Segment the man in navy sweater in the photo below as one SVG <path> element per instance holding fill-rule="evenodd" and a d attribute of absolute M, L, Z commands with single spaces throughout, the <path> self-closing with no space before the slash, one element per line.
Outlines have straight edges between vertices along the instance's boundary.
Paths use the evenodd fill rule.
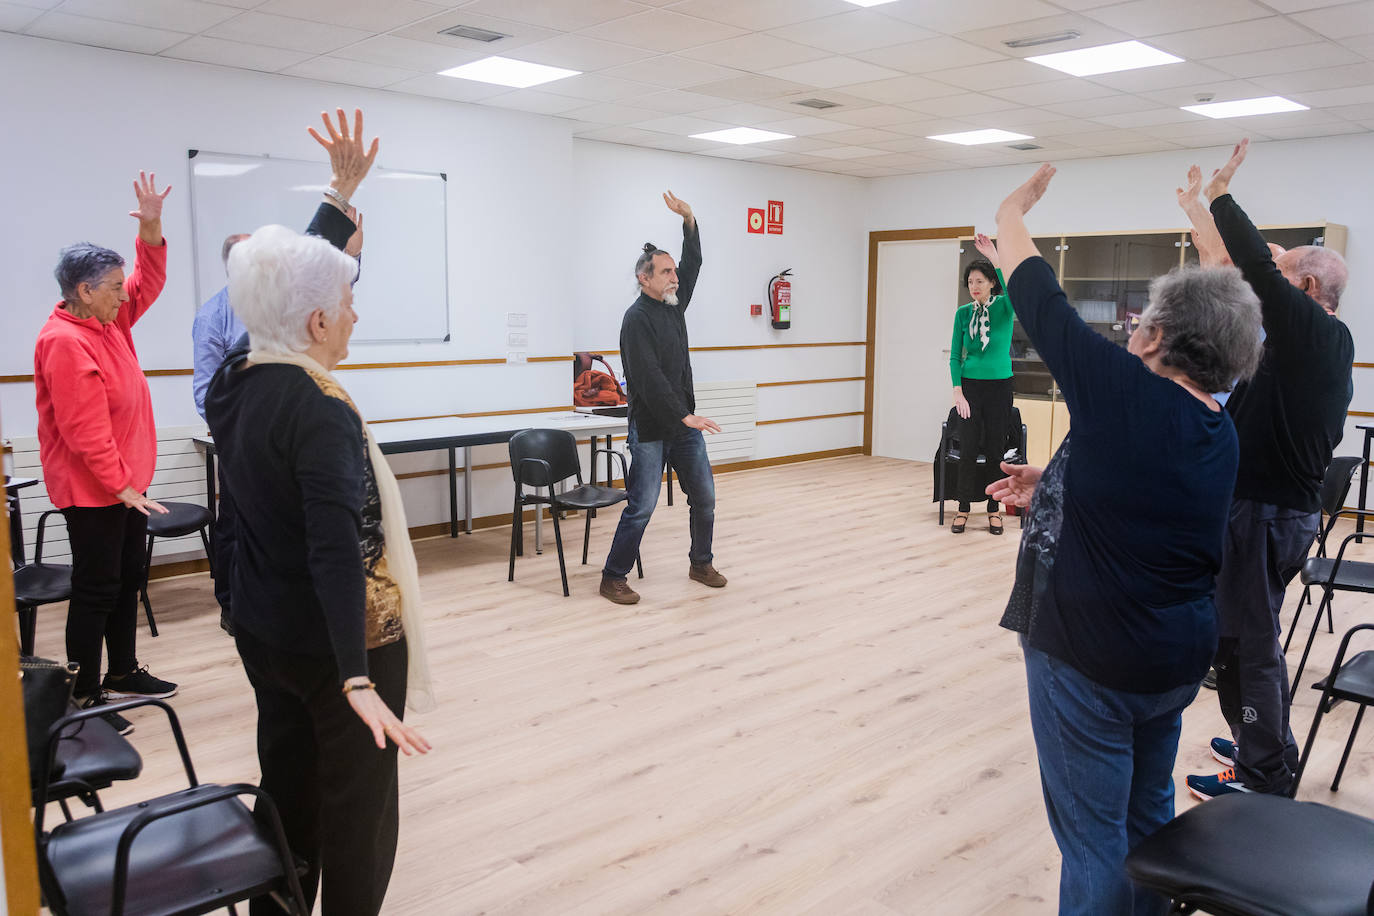
<path fill-rule="evenodd" d="M 1279 615 L 1287 586 L 1301 567 L 1316 535 L 1320 512 L 1319 491 L 1325 470 L 1341 437 L 1352 392 L 1353 339 L 1349 330 L 1335 315 L 1348 276 L 1344 260 L 1337 251 L 1306 245 L 1274 256 L 1253 224 L 1228 192 L 1231 178 L 1245 157 L 1249 141 L 1241 141 L 1228 162 L 1203 189 L 1225 248 L 1260 300 L 1266 336 L 1262 361 L 1255 377 L 1238 385 L 1226 405 L 1238 431 L 1240 460 L 1216 595 L 1220 643 L 1215 663 L 1219 703 L 1233 735 L 1211 740 L 1212 755 L 1230 767 L 1218 774 L 1187 776 L 1189 792 L 1202 799 L 1243 791 L 1285 795 L 1292 786 L 1299 755 L 1289 724 L 1290 699 L 1286 663 L 1279 639 Z"/>
<path fill-rule="evenodd" d="M 721 431 L 714 421 L 696 415 L 685 313 L 695 288 L 701 265 L 701 247 L 697 223 L 690 206 L 669 192 L 664 194 L 665 205 L 683 219 L 683 248 L 680 266 L 669 253 L 647 243 L 634 268 L 641 294 L 624 315 L 619 346 L 627 384 L 629 429 L 627 444 L 630 455 L 626 484 L 628 498 L 603 569 L 600 594 L 618 604 L 635 604 L 640 596 L 627 585 L 626 576 L 638 558 L 640 542 L 658 500 L 664 466 L 672 466 L 689 503 L 690 542 L 689 577 L 711 587 L 723 587 L 727 580 L 711 565 L 715 500 L 714 481 L 702 433 Z"/>

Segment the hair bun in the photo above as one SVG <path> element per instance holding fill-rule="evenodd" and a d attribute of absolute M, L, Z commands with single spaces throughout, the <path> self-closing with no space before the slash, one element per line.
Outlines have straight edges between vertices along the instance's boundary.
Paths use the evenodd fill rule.
<path fill-rule="evenodd" d="M 645 254 L 652 254 L 658 250 L 657 246 L 651 242 L 646 242 L 642 249 Z"/>

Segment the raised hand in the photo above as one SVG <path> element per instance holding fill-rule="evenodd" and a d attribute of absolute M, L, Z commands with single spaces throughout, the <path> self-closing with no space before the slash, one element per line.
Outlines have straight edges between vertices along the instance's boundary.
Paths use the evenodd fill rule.
<path fill-rule="evenodd" d="M 363 245 L 364 236 L 363 231 L 363 215 L 354 207 L 349 207 L 346 214 L 356 227 L 354 233 L 348 238 L 344 250 L 349 256 L 356 258 L 360 255 Z"/>
<path fill-rule="evenodd" d="M 1245 160 L 1248 149 L 1249 141 L 1247 137 L 1235 146 L 1231 157 L 1221 169 L 1215 171 L 1203 189 L 1204 194 L 1209 202 L 1213 201 L 1218 197 L 1229 193 L 1229 184 L 1238 168 Z"/>
<path fill-rule="evenodd" d="M 1200 167 L 1196 165 L 1191 165 L 1187 174 L 1187 186 L 1183 188 L 1175 188 L 1179 204 L 1185 211 L 1189 211 L 1190 204 L 1196 203 L 1200 192 L 1202 180 L 1202 173 Z"/>
<path fill-rule="evenodd" d="M 975 236 L 974 243 L 976 250 L 986 258 L 996 268 L 1000 267 L 997 250 L 996 246 L 986 234 L 979 233 Z"/>
<path fill-rule="evenodd" d="M 681 216 L 685 222 L 690 224 L 694 222 L 693 212 L 691 206 L 684 201 L 678 198 L 669 190 L 662 195 L 665 203 L 671 211 Z"/>
<path fill-rule="evenodd" d="M 307 128 L 308 132 L 329 154 L 333 174 L 330 185 L 345 198 L 351 197 L 372 166 L 379 148 L 379 138 L 374 138 L 369 147 L 365 148 L 363 140 L 363 116 L 360 109 L 355 109 L 353 126 L 350 131 L 347 116 L 340 107 L 337 111 L 338 124 L 337 129 L 327 112 L 322 112 L 321 116 L 328 135 L 328 140 L 313 128 Z"/>
<path fill-rule="evenodd" d="M 157 246 L 162 244 L 161 216 L 164 202 L 171 189 L 170 185 L 161 192 L 157 192 L 155 185 L 155 173 L 147 173 L 140 171 L 139 178 L 132 183 L 138 204 L 136 209 L 129 211 L 129 215 L 139 220 L 139 236 L 146 244 Z"/>
<path fill-rule="evenodd" d="M 988 496 L 1002 503 L 1023 508 L 1028 507 L 1036 486 L 1043 475 L 1043 468 L 1026 465 L 1015 465 L 1001 461 L 1000 468 L 1008 476 L 987 486 L 985 491 Z"/>
<path fill-rule="evenodd" d="M 1007 215 L 1024 216 L 1044 194 L 1057 170 L 1051 165 L 1047 163 L 1041 165 L 1032 177 L 1012 192 L 1000 205 L 997 212 L 998 223 Z"/>

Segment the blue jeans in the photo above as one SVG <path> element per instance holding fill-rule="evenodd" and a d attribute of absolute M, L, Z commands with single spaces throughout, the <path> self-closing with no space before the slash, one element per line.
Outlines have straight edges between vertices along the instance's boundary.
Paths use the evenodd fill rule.
<path fill-rule="evenodd" d="M 623 579 L 634 566 L 645 530 L 657 504 L 665 465 L 671 466 L 688 501 L 691 542 L 688 560 L 694 565 L 711 564 L 715 501 L 714 480 L 701 431 L 684 426 L 670 439 L 648 442 L 639 441 L 635 424 L 630 424 L 627 442 L 630 459 L 626 484 L 628 498 L 603 569 L 603 575 Z"/>
<path fill-rule="evenodd" d="M 1166 899 L 1130 883 L 1123 866 L 1128 851 L 1173 818 L 1175 790 L 1173 776 L 1183 709 L 1191 703 L 1200 685 L 1194 684 L 1155 694 L 1130 693 L 1101 686 L 1064 662 L 1028 645 L 1023 638 L 1031 719 L 1049 822 L 1062 856 L 1059 914 L 1162 916 L 1167 910 Z"/>

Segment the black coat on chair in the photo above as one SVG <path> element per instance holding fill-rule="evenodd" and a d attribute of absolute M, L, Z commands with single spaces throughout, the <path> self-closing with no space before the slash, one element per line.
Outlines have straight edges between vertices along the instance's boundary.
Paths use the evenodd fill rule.
<path fill-rule="evenodd" d="M 952 407 L 942 427 L 940 439 L 933 461 L 935 465 L 934 489 L 932 500 L 940 504 L 940 525 L 944 524 L 944 501 L 958 498 L 960 474 L 973 473 L 980 477 L 976 489 L 981 490 L 1002 476 L 999 465 L 1006 451 L 1014 449 L 1017 453 L 1009 462 L 1016 464 L 1026 464 L 1027 432 L 1018 408 L 1013 406 L 1010 410 L 1005 449 L 996 456 L 972 456 L 974 460 L 964 460 L 958 437 L 958 411 Z M 1020 514 L 1020 510 L 1009 508 L 1011 514 Z"/>

